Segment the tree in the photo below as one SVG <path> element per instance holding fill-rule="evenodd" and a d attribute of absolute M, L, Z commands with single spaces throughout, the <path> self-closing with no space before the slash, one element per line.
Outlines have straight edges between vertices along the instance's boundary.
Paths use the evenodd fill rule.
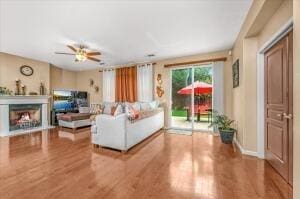
<path fill-rule="evenodd" d="M 189 95 L 183 95 L 177 94 L 178 91 L 183 88 L 191 84 L 192 84 L 192 76 L 191 78 L 192 73 L 192 69 L 191 68 L 187 68 L 185 69 L 181 69 L 173 70 L 172 73 L 172 100 L 173 102 L 172 109 L 176 108 L 181 109 L 190 104 L 191 96 Z M 212 82 L 212 68 L 210 67 L 200 67 L 194 69 L 194 81 L 200 81 L 205 82 L 211 84 Z"/>

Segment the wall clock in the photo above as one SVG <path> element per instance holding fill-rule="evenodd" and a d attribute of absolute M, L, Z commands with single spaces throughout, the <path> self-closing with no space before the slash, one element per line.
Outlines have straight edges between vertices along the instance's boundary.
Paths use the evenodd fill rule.
<path fill-rule="evenodd" d="M 24 65 L 20 67 L 20 71 L 23 75 L 28 76 L 29 76 L 33 75 L 34 71 L 32 67 L 25 65 Z"/>

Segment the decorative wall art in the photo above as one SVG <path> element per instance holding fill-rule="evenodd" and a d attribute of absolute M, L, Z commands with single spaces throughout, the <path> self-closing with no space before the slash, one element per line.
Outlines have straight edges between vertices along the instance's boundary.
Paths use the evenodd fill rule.
<path fill-rule="evenodd" d="M 162 80 L 162 76 L 163 75 L 159 74 L 157 76 L 157 82 L 158 86 L 157 84 L 156 89 L 157 96 L 161 98 L 164 94 L 164 91 L 162 85 L 163 81 Z"/>
<path fill-rule="evenodd" d="M 239 86 L 239 60 L 238 58 L 232 66 L 233 83 L 233 88 L 235 88 Z"/>
<path fill-rule="evenodd" d="M 99 91 L 99 87 L 98 86 L 94 86 L 95 92 L 98 93 Z"/>
<path fill-rule="evenodd" d="M 93 87 L 94 85 L 94 80 L 93 79 L 89 79 L 89 83 L 90 87 Z"/>
<path fill-rule="evenodd" d="M 93 88 L 94 88 L 95 93 L 98 93 L 99 91 L 99 86 L 95 85 L 95 81 L 93 79 L 89 79 L 89 86 Z"/>

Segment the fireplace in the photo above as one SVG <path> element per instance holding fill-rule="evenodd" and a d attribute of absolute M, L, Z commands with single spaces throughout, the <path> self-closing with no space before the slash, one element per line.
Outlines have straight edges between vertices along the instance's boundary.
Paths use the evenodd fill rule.
<path fill-rule="evenodd" d="M 28 129 L 32 128 L 39 127 L 42 125 L 42 104 L 10 104 L 9 107 L 9 130 L 12 131 L 23 129 Z"/>

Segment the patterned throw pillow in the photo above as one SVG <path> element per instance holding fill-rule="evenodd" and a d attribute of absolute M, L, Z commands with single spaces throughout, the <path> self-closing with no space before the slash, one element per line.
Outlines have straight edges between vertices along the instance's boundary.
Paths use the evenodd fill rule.
<path fill-rule="evenodd" d="M 116 106 L 112 106 L 111 109 L 110 115 L 114 116 L 117 108 Z"/>
<path fill-rule="evenodd" d="M 114 116 L 115 116 L 119 115 L 123 113 L 123 108 L 122 104 L 120 104 L 116 106 L 116 111 L 115 109 Z"/>
<path fill-rule="evenodd" d="M 130 121 L 133 121 L 139 118 L 139 111 L 135 110 L 133 106 L 129 105 L 126 105 L 126 112 L 127 116 Z"/>
<path fill-rule="evenodd" d="M 100 104 L 91 104 L 90 110 L 91 108 L 90 113 L 93 114 L 97 114 L 95 115 L 103 114 L 104 108 L 104 106 Z"/>
<path fill-rule="evenodd" d="M 111 107 L 111 111 L 110 115 L 114 116 L 115 117 L 123 113 L 123 109 L 121 104 L 117 104 L 119 105 L 113 106 Z"/>

